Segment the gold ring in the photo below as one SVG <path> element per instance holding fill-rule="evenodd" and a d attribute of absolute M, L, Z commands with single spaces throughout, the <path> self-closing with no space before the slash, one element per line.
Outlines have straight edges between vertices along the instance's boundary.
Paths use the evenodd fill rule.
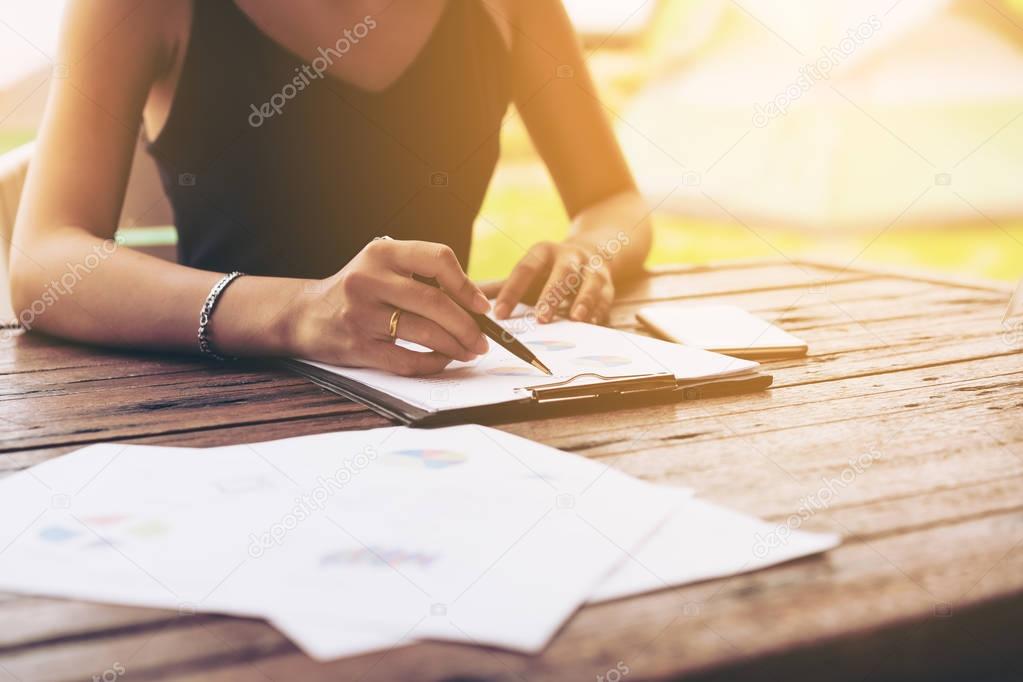
<path fill-rule="evenodd" d="M 399 320 L 402 310 L 396 308 L 390 317 L 388 334 L 392 340 L 397 339 L 397 329 Z"/>

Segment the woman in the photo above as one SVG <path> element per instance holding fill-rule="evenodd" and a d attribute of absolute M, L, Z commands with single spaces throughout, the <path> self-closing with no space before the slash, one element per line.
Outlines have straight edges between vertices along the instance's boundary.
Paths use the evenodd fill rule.
<path fill-rule="evenodd" d="M 439 372 L 451 359 L 470 360 L 488 348 L 465 309 L 489 311 L 485 294 L 497 294 L 494 315 L 505 318 L 517 302 L 539 296 L 541 322 L 550 320 L 558 306 L 576 320 L 602 321 L 614 297 L 614 283 L 639 272 L 651 241 L 646 214 L 593 88 L 568 18 L 558 0 L 176 0 L 136 3 L 71 0 L 66 15 L 55 78 L 17 221 L 11 259 L 12 295 L 17 310 L 28 308 L 69 267 L 101 248 L 105 256 L 33 322 L 33 328 L 85 342 L 155 349 L 201 350 L 215 356 L 296 356 L 342 365 L 381 368 L 405 375 Z M 464 274 L 472 227 L 496 161 L 501 120 L 514 101 L 574 221 L 568 240 L 534 245 L 500 286 L 485 293 Z M 140 120 L 176 216 L 180 264 L 172 264 L 112 244 Z M 416 353 L 393 343 L 397 336 L 431 349 Z M 411 278 L 412 274 L 437 278 L 442 291 Z"/>

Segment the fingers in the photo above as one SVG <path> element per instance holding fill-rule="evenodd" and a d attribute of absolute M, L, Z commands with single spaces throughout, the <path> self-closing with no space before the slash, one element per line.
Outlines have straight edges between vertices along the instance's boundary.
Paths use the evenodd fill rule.
<path fill-rule="evenodd" d="M 436 328 L 442 331 L 458 343 L 465 351 L 475 355 L 487 352 L 489 346 L 478 325 L 473 318 L 444 291 L 401 275 L 393 275 L 381 280 L 378 284 L 377 295 L 383 303 L 412 313 L 433 323 Z M 451 357 L 462 357 L 460 352 Z M 419 326 L 418 331 L 425 333 L 423 328 Z M 439 334 L 433 334 L 439 338 Z"/>
<path fill-rule="evenodd" d="M 476 358 L 476 354 L 465 349 L 459 341 L 438 324 L 433 321 L 411 312 L 406 311 L 401 314 L 397 328 L 397 337 L 431 349 L 451 358 L 467 362 Z"/>
<path fill-rule="evenodd" d="M 305 357 L 348 366 L 374 367 L 405 376 L 439 373 L 453 358 L 467 361 L 488 350 L 488 345 L 473 317 L 454 301 L 448 291 L 416 281 L 407 272 L 409 265 L 401 253 L 428 247 L 430 266 L 415 269 L 429 277 L 437 276 L 471 303 L 478 291 L 461 269 L 449 248 L 418 243 L 410 249 L 393 248 L 398 242 L 379 240 L 369 245 L 336 275 L 328 279 L 326 291 L 317 296 L 306 312 L 307 323 L 305 335 L 312 339 Z M 430 352 L 418 352 L 396 345 L 390 335 L 390 323 L 396 309 L 403 311 L 397 319 L 396 336 L 428 348 Z M 449 257 L 447 264 L 439 262 Z"/>
<path fill-rule="evenodd" d="M 602 269 L 586 269 L 584 278 L 570 310 L 570 318 L 579 321 L 591 322 L 596 318 L 599 311 L 609 309 L 613 299 L 613 287 L 610 280 L 610 276 Z"/>
<path fill-rule="evenodd" d="M 423 352 L 413 351 L 390 343 L 375 343 L 367 351 L 363 361 L 365 366 L 380 369 L 403 376 L 416 376 L 434 374 L 443 370 L 450 362 L 451 358 L 436 352 Z"/>
<path fill-rule="evenodd" d="M 447 294 L 463 306 L 478 313 L 484 313 L 490 310 L 489 302 L 483 293 L 464 272 L 453 250 L 445 244 L 420 241 L 379 240 L 367 245 L 366 249 L 381 253 L 387 259 L 394 270 L 408 277 L 414 274 L 435 278 Z"/>
<path fill-rule="evenodd" d="M 609 280 L 604 285 L 599 296 L 597 304 L 588 321 L 594 324 L 605 324 L 609 321 L 611 305 L 613 305 L 615 293 L 613 285 Z"/>
<path fill-rule="evenodd" d="M 544 323 L 550 322 L 563 302 L 572 300 L 583 280 L 583 275 L 580 271 L 580 260 L 575 254 L 567 254 L 557 259 L 548 279 L 545 283 L 537 302 L 537 318 L 539 322 Z"/>
<path fill-rule="evenodd" d="M 571 303 L 569 318 L 579 321 L 598 323 L 607 319 L 614 297 L 614 288 L 610 273 L 604 263 L 594 264 L 590 261 L 584 261 L 585 252 L 571 245 L 556 245 L 546 242 L 537 245 L 519 262 L 499 292 L 495 306 L 495 315 L 499 318 L 506 318 L 531 286 L 538 283 L 542 276 L 545 280 L 536 304 L 537 320 L 542 323 L 550 322 L 563 304 Z"/>
<path fill-rule="evenodd" d="M 554 250 L 552 244 L 544 242 L 536 245 L 520 260 L 511 273 L 498 294 L 494 309 L 495 315 L 498 319 L 505 319 L 510 315 L 516 304 L 520 302 L 533 281 L 546 274 L 550 269 Z"/>

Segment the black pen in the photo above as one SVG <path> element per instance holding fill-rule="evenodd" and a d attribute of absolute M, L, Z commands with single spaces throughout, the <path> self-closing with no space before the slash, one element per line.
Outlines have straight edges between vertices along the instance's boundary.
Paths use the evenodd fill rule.
<path fill-rule="evenodd" d="M 519 358 L 548 375 L 553 375 L 552 371 L 537 358 L 524 344 L 519 341 L 508 331 L 491 318 L 484 314 L 477 313 L 464 307 L 459 304 L 475 321 L 483 334 Z M 441 288 L 436 279 L 413 274 L 413 278 L 420 282 L 437 288 Z"/>

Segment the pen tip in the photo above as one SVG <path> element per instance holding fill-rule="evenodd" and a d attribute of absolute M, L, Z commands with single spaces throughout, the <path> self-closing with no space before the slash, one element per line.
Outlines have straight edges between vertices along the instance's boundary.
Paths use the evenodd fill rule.
<path fill-rule="evenodd" d="M 531 363 L 533 366 L 539 369 L 549 376 L 553 376 L 553 372 L 549 369 L 541 362 L 538 360 L 533 360 Z"/>

